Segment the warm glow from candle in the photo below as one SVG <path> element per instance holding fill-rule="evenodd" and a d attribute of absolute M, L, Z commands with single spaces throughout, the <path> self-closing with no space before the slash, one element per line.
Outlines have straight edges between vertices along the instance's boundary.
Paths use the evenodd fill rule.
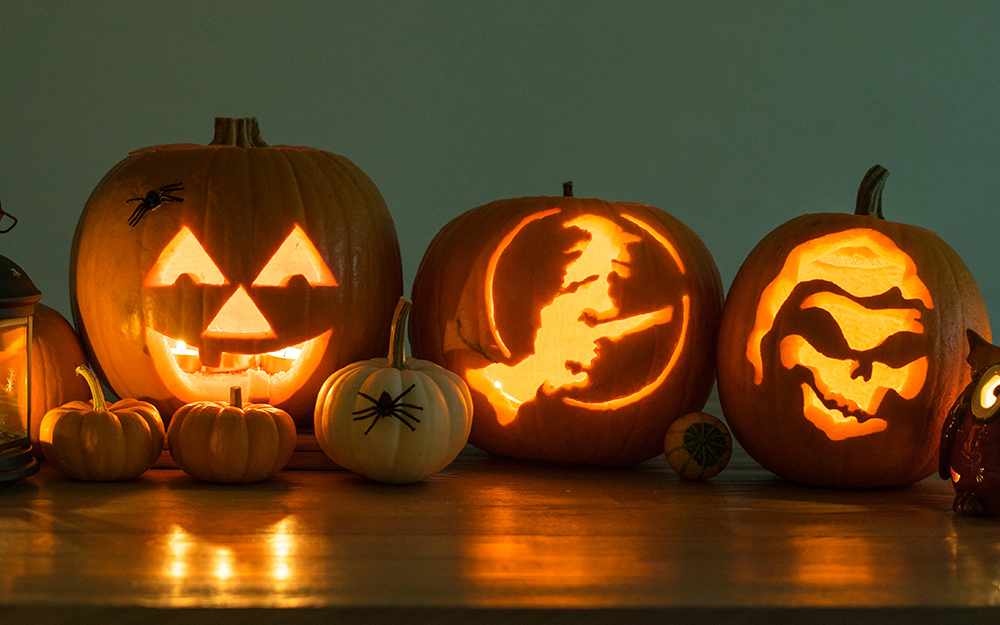
<path fill-rule="evenodd" d="M 177 340 L 173 346 L 169 347 L 171 353 L 178 355 L 184 354 L 185 355 L 193 355 L 197 356 L 200 352 L 198 350 L 190 348 L 184 341 Z"/>
<path fill-rule="evenodd" d="M 181 275 L 188 274 L 196 284 L 224 285 L 228 282 L 189 228 L 185 225 L 179 232 L 165 247 L 144 280 L 145 286 L 168 286 L 174 284 Z"/>
<path fill-rule="evenodd" d="M 553 301 L 542 307 L 532 353 L 514 363 L 496 362 L 481 369 L 471 369 L 465 373 L 468 384 L 488 398 L 502 426 L 513 422 L 521 405 L 534 398 L 537 392 L 549 394 L 562 390 L 586 387 L 589 383 L 589 371 L 598 357 L 598 344 L 604 341 L 613 341 L 661 325 L 679 321 L 681 329 L 676 346 L 664 368 L 638 390 L 606 401 L 586 402 L 567 397 L 563 400 L 566 404 L 591 410 L 614 410 L 645 398 L 665 381 L 680 357 L 688 326 L 690 296 L 682 295 L 683 310 L 677 312 L 673 306 L 621 318 L 618 304 L 611 296 L 614 281 L 628 278 L 631 272 L 629 246 L 648 242 L 641 236 L 627 231 L 611 220 L 595 215 L 584 214 L 565 221 L 562 227 L 581 230 L 588 236 L 569 251 L 573 258 L 565 268 L 562 289 Z M 486 279 L 486 301 L 490 325 L 497 346 L 506 357 L 511 356 L 495 322 L 492 282 L 503 253 L 518 232 L 533 221 L 556 214 L 560 210 L 554 209 L 526 217 L 502 240 L 489 262 Z M 649 225 L 636 218 L 625 216 L 667 251 L 683 275 L 685 269 L 673 245 Z"/>
<path fill-rule="evenodd" d="M 993 407 L 998 402 L 997 393 L 998 387 L 1000 387 L 1000 376 L 994 376 L 981 385 L 979 400 L 981 407 L 985 410 Z"/>
<path fill-rule="evenodd" d="M 897 287 L 904 299 L 920 301 L 927 309 L 934 308 L 930 292 L 918 276 L 914 261 L 885 235 L 871 229 L 859 228 L 829 234 L 800 244 L 789 253 L 778 276 L 771 281 L 763 291 L 757 308 L 755 322 L 748 339 L 746 356 L 754 368 L 754 383 L 760 385 L 764 377 L 761 344 L 764 337 L 772 328 L 778 312 L 797 285 L 814 280 L 827 281 L 857 298 L 877 296 Z M 912 317 L 898 322 L 911 325 L 916 322 Z M 883 314 L 880 321 L 884 327 L 886 318 Z M 855 338 L 859 343 L 865 339 Z"/>
<path fill-rule="evenodd" d="M 338 286 L 337 281 L 316 248 L 300 226 L 296 226 L 254 281 L 252 286 L 286 286 L 293 275 L 303 275 L 311 286 Z"/>
<path fill-rule="evenodd" d="M 208 325 L 207 329 L 202 332 L 202 337 L 223 338 L 252 338 L 259 339 L 274 338 L 275 334 L 269 323 L 252 300 L 244 287 L 240 286 L 237 290 L 223 306 L 219 312 Z"/>

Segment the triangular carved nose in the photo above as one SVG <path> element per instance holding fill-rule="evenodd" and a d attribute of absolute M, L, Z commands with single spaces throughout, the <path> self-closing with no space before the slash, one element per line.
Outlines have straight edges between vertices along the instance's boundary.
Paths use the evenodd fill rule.
<path fill-rule="evenodd" d="M 222 338 L 240 338 L 257 339 L 272 338 L 276 336 L 268 322 L 253 302 L 244 287 L 240 286 L 238 290 L 233 294 L 202 334 L 203 337 Z"/>

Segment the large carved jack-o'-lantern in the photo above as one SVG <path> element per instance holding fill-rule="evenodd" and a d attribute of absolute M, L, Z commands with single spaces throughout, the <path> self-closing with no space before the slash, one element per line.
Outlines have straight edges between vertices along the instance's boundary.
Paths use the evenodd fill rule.
<path fill-rule="evenodd" d="M 989 325 L 984 303 L 973 277 L 954 251 L 928 230 L 886 221 L 881 217 L 881 191 L 888 173 L 878 166 L 872 168 L 861 185 L 855 214 L 811 214 L 792 220 L 773 231 L 754 248 L 734 279 L 727 297 L 719 341 L 718 390 L 726 418 L 739 443 L 764 467 L 787 478 L 810 484 L 850 487 L 902 486 L 934 473 L 941 425 L 952 401 L 969 380 L 962 364 L 962 346 L 966 327 L 989 335 Z"/>
<path fill-rule="evenodd" d="M 381 195 L 366 175 L 344 157 L 311 148 L 266 145 L 260 138 L 255 119 L 216 119 L 216 137 L 209 146 L 178 144 L 135 151 L 107 174 L 93 192 L 79 221 L 72 249 L 71 285 L 75 318 L 87 351 L 103 379 L 119 395 L 150 400 L 167 416 L 183 404 L 225 396 L 235 385 L 250 402 L 274 404 L 292 414 L 298 425 L 311 426 L 314 397 L 326 376 L 344 365 L 382 352 L 395 305 L 402 292 L 401 262 L 395 230 Z"/>
<path fill-rule="evenodd" d="M 473 394 L 475 414 L 470 441 L 481 449 L 509 456 L 562 462 L 619 465 L 635 463 L 662 453 L 662 440 L 672 420 L 703 407 L 714 380 L 714 347 L 723 294 L 715 263 L 698 237 L 679 221 L 655 207 L 565 196 L 521 198 L 499 201 L 475 208 L 447 224 L 428 248 L 414 282 L 410 341 L 415 355 L 449 368 L 464 378 Z"/>

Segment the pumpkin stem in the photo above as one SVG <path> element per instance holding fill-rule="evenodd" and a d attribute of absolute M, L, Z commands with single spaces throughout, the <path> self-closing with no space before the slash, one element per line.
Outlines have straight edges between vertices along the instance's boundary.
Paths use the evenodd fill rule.
<path fill-rule="evenodd" d="M 412 303 L 404 297 L 401 297 L 394 312 L 390 335 L 390 351 L 389 358 L 391 361 L 391 366 L 401 370 L 406 368 L 405 363 L 405 336 L 406 320 Z"/>
<path fill-rule="evenodd" d="M 232 118 L 216 117 L 215 122 L 215 136 L 209 145 L 224 145 L 240 147 L 270 147 L 261 137 L 258 123 L 256 118 Z"/>
<path fill-rule="evenodd" d="M 232 386 L 230 389 L 230 404 L 232 407 L 241 408 L 243 404 L 242 399 L 242 390 L 240 386 Z"/>
<path fill-rule="evenodd" d="M 573 181 L 567 181 L 563 183 L 563 197 L 573 197 Z"/>
<path fill-rule="evenodd" d="M 882 194 L 885 183 L 889 175 L 888 171 L 879 165 L 875 165 L 867 171 L 860 185 L 857 197 L 855 215 L 873 216 L 884 220 L 882 210 Z"/>
<path fill-rule="evenodd" d="M 93 410 L 99 412 L 107 410 L 107 404 L 100 384 L 93 372 L 85 366 L 81 365 L 75 368 L 77 374 L 83 376 L 88 385 L 92 396 Z"/>

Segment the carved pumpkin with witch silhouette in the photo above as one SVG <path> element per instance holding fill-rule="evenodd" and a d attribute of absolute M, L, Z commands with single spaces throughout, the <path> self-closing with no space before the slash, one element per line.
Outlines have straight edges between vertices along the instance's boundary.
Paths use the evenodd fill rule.
<path fill-rule="evenodd" d="M 347 158 L 314 148 L 266 145 L 258 133 L 256 120 L 219 118 L 211 145 L 173 144 L 137 150 L 114 167 L 95 188 L 78 223 L 70 258 L 73 313 L 85 347 L 104 381 L 119 395 L 149 400 L 168 416 L 183 404 L 225 396 L 236 385 L 248 401 L 272 404 L 289 412 L 299 425 L 311 425 L 314 398 L 325 377 L 342 366 L 382 351 L 394 308 L 402 292 L 401 260 L 395 230 L 383 199 L 370 179 Z"/>
<path fill-rule="evenodd" d="M 957 254 L 932 231 L 882 219 L 881 199 L 887 171 L 875 165 L 861 183 L 855 214 L 809 214 L 789 221 L 770 233 L 753 249 L 735 277 L 727 297 L 719 339 L 718 390 L 724 413 L 735 437 L 752 457 L 775 474 L 803 483 L 842 487 L 904 486 L 935 472 L 941 427 L 949 407 L 970 377 L 962 363 L 965 328 L 990 336 L 986 308 L 975 280 Z"/>
<path fill-rule="evenodd" d="M 675 418 L 703 407 L 714 380 L 714 348 L 722 301 L 721 279 L 710 253 L 693 231 L 669 214 L 651 206 L 572 197 L 562 197 L 531 197 L 497 201 L 470 210 L 445 226 L 428 247 L 414 282 L 410 340 L 415 356 L 440 364 L 463 377 L 472 392 L 475 416 L 469 441 L 484 450 L 513 457 L 572 463 L 627 465 L 661 454 L 665 432 Z"/>

